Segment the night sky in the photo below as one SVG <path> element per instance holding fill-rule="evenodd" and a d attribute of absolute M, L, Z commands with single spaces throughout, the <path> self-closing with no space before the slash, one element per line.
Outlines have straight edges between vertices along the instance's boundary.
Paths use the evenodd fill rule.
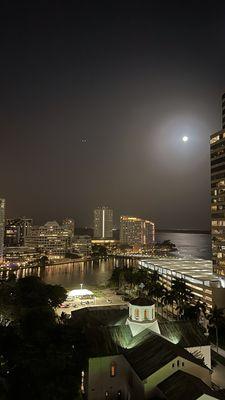
<path fill-rule="evenodd" d="M 0 14 L 0 196 L 7 199 L 7 218 L 25 215 L 34 219 L 38 223 L 70 216 L 74 218 L 79 226 L 92 224 L 92 211 L 96 205 L 108 205 L 114 208 L 116 217 L 125 213 L 152 219 L 161 228 L 179 228 L 208 229 L 210 220 L 210 189 L 209 134 L 221 128 L 220 96 L 225 90 L 225 6 L 223 1 L 119 1 L 20 1 L 14 2 L 1 0 Z M 182 143 L 182 135 L 190 136 L 188 142 Z"/>

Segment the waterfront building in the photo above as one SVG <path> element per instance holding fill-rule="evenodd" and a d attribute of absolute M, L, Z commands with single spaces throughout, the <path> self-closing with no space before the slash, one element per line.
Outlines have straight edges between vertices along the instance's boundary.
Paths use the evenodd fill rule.
<path fill-rule="evenodd" d="M 66 230 L 71 233 L 72 237 L 74 236 L 75 228 L 75 223 L 73 219 L 71 218 L 65 218 L 62 222 L 62 227 L 65 231 Z"/>
<path fill-rule="evenodd" d="M 147 246 L 153 244 L 155 240 L 155 226 L 153 222 L 139 218 L 135 217 L 127 216 L 120 216 L 120 244 L 126 244 L 134 246 Z"/>
<path fill-rule="evenodd" d="M 4 241 L 6 246 L 14 247 L 15 246 L 24 246 L 26 237 L 28 234 L 33 224 L 33 220 L 29 218 L 23 217 L 19 218 L 13 219 L 8 219 L 6 220 L 5 229 L 5 237 Z"/>
<path fill-rule="evenodd" d="M 100 207 L 99 207 L 94 210 L 94 238 L 97 239 L 112 239 L 113 237 L 113 211 L 110 207 L 104 206 Z"/>
<path fill-rule="evenodd" d="M 26 264 L 34 261 L 38 259 L 40 256 L 36 250 L 36 249 L 31 247 L 25 246 L 16 246 L 14 247 L 5 247 L 4 250 L 4 259 L 6 263 Z"/>
<path fill-rule="evenodd" d="M 215 304 L 219 307 L 224 307 L 225 301 L 225 281 L 219 276 L 213 273 L 212 262 L 209 260 L 194 259 L 190 260 L 180 259 L 175 258 L 175 259 L 170 258 L 168 259 L 151 259 L 139 261 L 139 265 L 151 271 L 157 271 L 160 276 L 161 283 L 169 290 L 171 289 L 173 278 L 181 278 L 185 280 L 187 286 L 194 295 L 193 303 L 198 300 L 207 304 L 208 312 Z"/>
<path fill-rule="evenodd" d="M 214 392 L 211 388 L 211 348 L 208 338 L 203 333 L 198 324 L 190 321 L 176 321 L 158 322 L 154 311 L 154 303 L 142 296 L 131 301 L 128 305 L 128 309 L 124 306 L 87 307 L 72 312 L 72 318 L 80 324 L 83 320 L 84 326 L 90 319 L 95 327 L 94 334 L 88 335 L 89 345 L 88 364 L 82 375 L 82 387 L 84 398 L 91 400 L 103 400 L 107 398 L 118 399 L 148 399 L 165 398 L 164 394 L 165 390 L 173 389 L 174 381 L 179 381 L 181 376 L 185 379 L 189 378 L 195 381 L 195 385 L 189 389 L 190 400 L 201 398 L 196 395 L 201 387 L 201 395 L 208 394 L 212 399 L 217 398 L 218 392 Z M 164 384 L 170 378 L 173 383 Z"/>
<path fill-rule="evenodd" d="M 213 266 L 214 272 L 222 276 L 225 276 L 225 94 L 222 95 L 222 130 L 212 134 L 210 139 L 211 161 L 211 216 L 212 252 Z"/>
<path fill-rule="evenodd" d="M 74 253 L 78 254 L 82 256 L 86 256 L 90 255 L 92 250 L 92 246 L 91 237 L 87 235 L 82 235 L 78 236 L 76 235 L 71 245 L 71 252 Z"/>
<path fill-rule="evenodd" d="M 26 238 L 26 246 L 32 247 L 36 249 L 42 254 L 46 254 L 49 258 L 60 258 L 64 257 L 71 245 L 72 235 L 69 231 L 64 229 L 55 221 L 49 221 L 43 226 L 33 226 L 30 231 Z"/>
<path fill-rule="evenodd" d="M 3 260 L 4 250 L 4 236 L 5 218 L 5 199 L 2 199 L 1 197 L 0 202 L 0 264 Z"/>

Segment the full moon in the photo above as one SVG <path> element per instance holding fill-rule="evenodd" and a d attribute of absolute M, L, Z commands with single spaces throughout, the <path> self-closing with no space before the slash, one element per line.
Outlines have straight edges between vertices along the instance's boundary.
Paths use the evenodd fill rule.
<path fill-rule="evenodd" d="M 184 141 L 182 142 L 187 142 L 189 138 L 187 136 L 183 136 L 182 140 Z"/>

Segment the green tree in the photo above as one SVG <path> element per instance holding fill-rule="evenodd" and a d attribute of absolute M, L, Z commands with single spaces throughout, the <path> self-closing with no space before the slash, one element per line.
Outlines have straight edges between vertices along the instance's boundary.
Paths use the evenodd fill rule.
<path fill-rule="evenodd" d="M 216 345 L 217 351 L 218 353 L 219 341 L 219 331 L 221 327 L 224 333 L 225 324 L 224 311 L 224 310 L 220 308 L 219 308 L 215 305 L 214 309 L 212 311 L 209 315 L 208 317 L 209 321 L 209 326 L 210 328 L 214 328 L 215 330 Z"/>
<path fill-rule="evenodd" d="M 177 309 L 180 315 L 182 315 L 184 310 L 184 304 L 186 303 L 190 303 L 194 296 L 190 289 L 188 288 L 184 279 L 182 278 L 174 278 L 172 282 L 171 289 L 171 291 L 175 299 L 177 305 Z"/>

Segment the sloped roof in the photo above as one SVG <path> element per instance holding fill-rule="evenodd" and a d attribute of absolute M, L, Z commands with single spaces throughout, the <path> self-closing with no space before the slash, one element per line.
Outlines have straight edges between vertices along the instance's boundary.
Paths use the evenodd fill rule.
<path fill-rule="evenodd" d="M 183 347 L 191 347 L 209 345 L 209 340 L 204 334 L 201 328 L 197 323 L 189 321 L 174 321 L 160 322 L 159 320 L 159 326 L 161 334 L 166 338 L 176 344 L 177 343 Z"/>
<path fill-rule="evenodd" d="M 109 306 L 101 307 L 95 306 L 97 307 L 87 307 L 77 310 L 72 311 L 71 314 L 73 320 L 82 320 L 90 324 L 91 321 L 95 322 L 102 326 L 113 326 L 118 325 L 125 324 L 128 314 L 128 308 L 122 308 L 119 306 Z"/>
<path fill-rule="evenodd" d="M 151 298 L 143 297 L 140 296 L 140 297 L 133 299 L 130 301 L 128 302 L 132 305 L 143 306 L 151 306 L 155 304 L 155 303 Z"/>
<path fill-rule="evenodd" d="M 203 367 L 203 368 L 207 368 L 202 361 L 196 358 L 190 353 L 177 344 L 174 344 L 169 341 L 161 336 L 149 330 L 145 333 L 141 332 L 142 335 L 145 335 L 144 340 L 134 347 L 126 350 L 124 354 L 127 359 L 137 373 L 141 379 L 145 379 L 152 374 L 174 359 L 179 356 Z M 137 340 L 139 335 L 134 339 Z"/>
<path fill-rule="evenodd" d="M 159 384 L 158 387 L 165 396 L 166 400 L 196 400 L 204 394 L 206 394 L 216 399 L 225 399 L 225 397 L 221 391 L 214 391 L 208 386 L 200 379 L 194 376 L 189 374 L 182 371 L 178 371 L 172 375 L 168 378 Z"/>

